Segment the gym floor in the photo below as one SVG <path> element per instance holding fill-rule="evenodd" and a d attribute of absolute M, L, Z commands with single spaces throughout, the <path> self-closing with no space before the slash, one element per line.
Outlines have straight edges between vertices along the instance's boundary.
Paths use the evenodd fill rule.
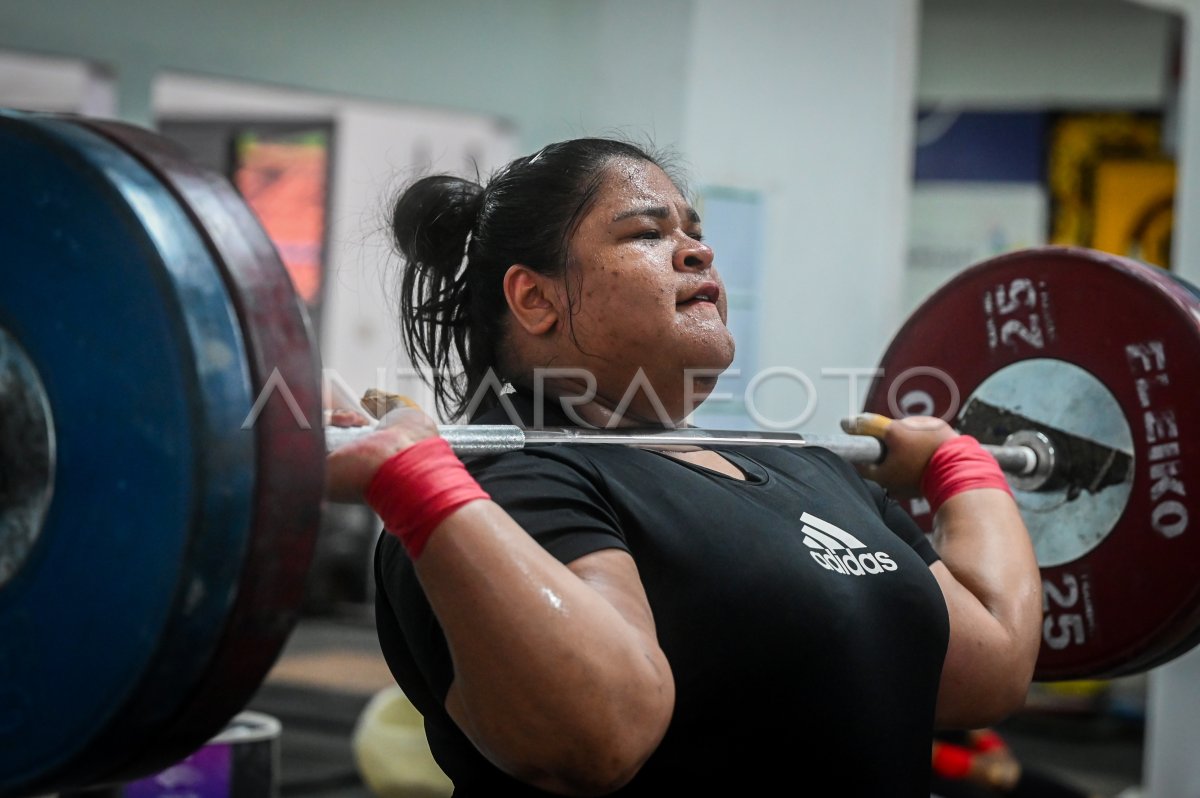
<path fill-rule="evenodd" d="M 368 701 L 377 691 L 394 684 L 376 642 L 373 619 L 366 615 L 302 620 L 289 640 L 281 658 L 247 708 L 276 717 L 282 724 L 280 771 L 277 776 L 281 796 L 372 796 L 359 777 L 351 744 L 355 724 Z"/>
<path fill-rule="evenodd" d="M 302 620 L 278 663 L 248 708 L 277 717 L 282 722 L 281 763 L 278 779 L 281 796 L 371 796 L 358 775 L 350 743 L 355 723 L 369 699 L 379 690 L 393 683 L 376 643 L 372 618 L 364 610 Z M 1005 723 L 1000 730 L 1025 767 L 1039 769 L 1099 796 L 1133 798 L 1141 781 L 1142 737 L 1139 720 L 1108 713 L 1080 712 L 1071 713 L 1027 712 Z"/>

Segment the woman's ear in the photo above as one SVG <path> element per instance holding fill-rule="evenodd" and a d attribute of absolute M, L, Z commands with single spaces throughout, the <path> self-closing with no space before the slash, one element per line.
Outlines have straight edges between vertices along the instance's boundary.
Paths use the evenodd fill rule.
<path fill-rule="evenodd" d="M 548 277 L 520 264 L 511 265 L 504 277 L 503 288 L 507 303 L 518 325 L 530 335 L 542 335 L 554 330 L 560 318 L 560 312 L 557 302 L 558 296 L 555 278 Z"/>

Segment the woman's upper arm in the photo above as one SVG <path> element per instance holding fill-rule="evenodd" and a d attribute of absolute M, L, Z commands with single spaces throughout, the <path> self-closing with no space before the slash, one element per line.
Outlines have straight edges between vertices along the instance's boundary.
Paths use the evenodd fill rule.
<path fill-rule="evenodd" d="M 638 635 L 645 646 L 648 657 L 657 660 L 656 664 L 669 672 L 667 661 L 658 643 L 653 615 L 635 563 L 629 553 L 621 549 L 611 548 L 590 553 L 567 564 L 567 568 L 585 584 L 607 601 Z M 451 706 L 460 706 L 453 682 L 446 697 L 446 705 L 452 717 L 456 715 Z M 673 694 L 661 696 L 673 706 Z"/>
<path fill-rule="evenodd" d="M 577 615 L 568 636 L 582 635 L 579 641 L 561 652 L 551 670 L 540 681 L 540 692 L 517 703 L 526 709 L 519 734 L 514 734 L 511 722 L 492 715 L 491 708 L 515 706 L 505 698 L 481 695 L 478 680 L 469 697 L 456 674 L 443 704 L 448 714 L 482 754 L 507 773 L 540 788 L 565 794 L 594 794 L 617 788 L 630 780 L 654 751 L 664 735 L 674 709 L 675 691 L 669 664 L 657 641 L 654 619 L 634 561 L 626 550 L 611 548 L 585 554 L 566 566 L 579 585 L 609 607 L 613 619 L 602 623 L 623 627 L 619 634 L 594 634 L 579 627 L 603 616 L 592 612 Z M 506 680 L 497 674 L 487 685 L 503 685 Z M 563 608 L 566 614 L 573 603 L 568 598 Z M 530 663 L 511 663 L 522 670 Z M 497 660 L 492 667 L 501 668 L 506 664 Z"/>
<path fill-rule="evenodd" d="M 568 569 L 609 602 L 627 622 L 643 636 L 648 647 L 661 656 L 654 620 L 647 596 L 633 558 L 627 551 L 614 548 L 598 551 L 581 557 L 568 564 Z"/>

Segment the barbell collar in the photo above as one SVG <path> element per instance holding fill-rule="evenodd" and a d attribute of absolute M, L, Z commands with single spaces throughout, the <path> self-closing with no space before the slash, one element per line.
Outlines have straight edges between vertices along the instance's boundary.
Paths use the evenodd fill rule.
<path fill-rule="evenodd" d="M 1030 453 L 1032 457 L 1026 468 L 1018 471 L 1013 471 L 1013 486 L 1021 490 L 1035 491 L 1043 487 L 1054 474 L 1057 461 L 1057 452 L 1053 441 L 1042 432 L 1031 430 L 1020 430 L 1008 436 L 1004 442 L 1002 449 L 1023 450 Z"/>

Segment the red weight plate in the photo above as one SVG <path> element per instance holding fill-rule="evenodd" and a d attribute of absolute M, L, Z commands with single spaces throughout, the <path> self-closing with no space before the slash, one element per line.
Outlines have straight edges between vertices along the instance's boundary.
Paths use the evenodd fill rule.
<path fill-rule="evenodd" d="M 889 414 L 926 413 L 954 419 L 981 396 L 1018 414 L 1038 418 L 1037 408 L 1058 407 L 1059 422 L 1066 431 L 1119 449 L 1116 443 L 1069 428 L 1071 424 L 1091 425 L 1093 416 L 1123 429 L 1133 458 L 1133 480 L 1091 492 L 1077 489 L 1056 499 L 1059 517 L 1099 518 L 1086 529 L 1051 529 L 1039 549 L 1045 613 L 1037 679 L 1065 679 L 1123 674 L 1168 655 L 1190 637 L 1200 616 L 1200 587 L 1195 564 L 1200 558 L 1200 453 L 1200 426 L 1189 413 L 1200 385 L 1200 301 L 1160 270 L 1120 257 L 1083 249 L 1047 247 L 1006 255 L 975 266 L 948 283 L 913 314 L 891 343 L 865 404 L 867 410 Z M 1032 532 L 1031 513 L 1047 512 L 1045 495 L 1017 493 Z M 929 512 L 914 502 L 913 516 L 928 528 Z M 1107 517 L 1095 505 L 1109 502 Z"/>
<path fill-rule="evenodd" d="M 106 137 L 136 157 L 175 194 L 207 242 L 225 278 L 244 335 L 255 397 L 270 397 L 259 407 L 246 409 L 256 444 L 256 486 L 252 532 L 237 592 L 220 644 L 191 695 L 186 697 L 169 727 L 160 729 L 150 751 L 129 751 L 130 761 L 112 760 L 114 780 L 146 772 L 147 761 L 174 762 L 212 737 L 249 700 L 276 659 L 297 619 L 314 550 L 323 492 L 325 453 L 321 409 L 320 364 L 308 320 L 274 247 L 245 203 L 223 177 L 194 165 L 174 143 L 142 129 L 118 123 L 79 119 L 73 121 Z"/>
<path fill-rule="evenodd" d="M 1183 620 L 1178 626 L 1172 640 L 1163 640 L 1158 652 L 1150 652 L 1150 655 L 1132 661 L 1127 668 L 1121 669 L 1120 674 L 1141 672 L 1160 666 L 1188 652 L 1200 644 L 1200 607 L 1189 617 Z M 1200 302 L 1200 289 L 1174 274 L 1166 273 L 1170 278 Z"/>

